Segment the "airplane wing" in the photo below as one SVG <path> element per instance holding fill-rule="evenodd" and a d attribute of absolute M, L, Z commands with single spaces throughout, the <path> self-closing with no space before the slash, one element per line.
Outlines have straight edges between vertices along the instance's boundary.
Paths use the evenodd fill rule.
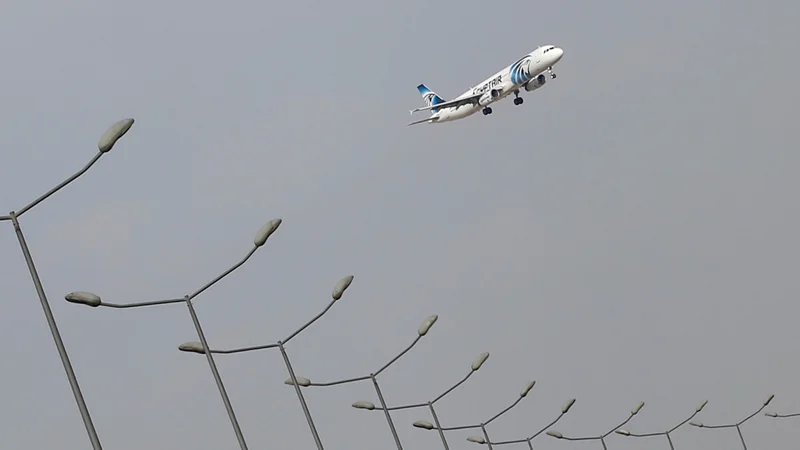
<path fill-rule="evenodd" d="M 438 120 L 440 118 L 436 116 L 432 116 L 434 117 L 429 117 L 424 119 L 412 122 L 406 125 L 409 126 L 424 123 L 429 122 L 427 123 L 432 123 Z"/>
<path fill-rule="evenodd" d="M 433 105 L 417 108 L 409 112 L 413 115 L 414 112 L 452 107 L 455 107 L 466 104 L 475 103 L 481 97 L 482 93 L 478 93 L 464 98 L 456 99 Z"/>

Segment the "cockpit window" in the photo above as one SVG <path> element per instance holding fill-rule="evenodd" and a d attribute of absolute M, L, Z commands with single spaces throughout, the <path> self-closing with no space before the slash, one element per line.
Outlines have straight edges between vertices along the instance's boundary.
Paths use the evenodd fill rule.
<path fill-rule="evenodd" d="M 542 52 L 545 53 L 546 53 L 550 51 L 551 50 L 555 49 L 555 47 L 553 46 L 551 46 L 547 48 Z"/>

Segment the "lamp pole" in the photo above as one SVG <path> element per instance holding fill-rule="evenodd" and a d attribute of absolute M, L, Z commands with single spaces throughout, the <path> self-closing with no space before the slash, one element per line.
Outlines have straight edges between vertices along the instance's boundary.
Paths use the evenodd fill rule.
<path fill-rule="evenodd" d="M 118 309 L 125 309 L 181 303 L 186 304 L 202 347 L 208 350 L 208 345 L 193 303 L 195 298 L 247 262 L 256 251 L 265 244 L 268 239 L 278 228 L 282 224 L 282 219 L 273 219 L 264 225 L 258 232 L 254 240 L 252 249 L 247 253 L 245 257 L 193 293 L 180 298 L 122 304 L 103 302 L 100 296 L 90 292 L 82 291 L 77 291 L 67 294 L 64 298 L 69 302 L 94 307 L 106 307 Z M 247 450 L 247 445 L 216 364 L 210 352 L 206 352 L 207 361 L 233 428 L 241 450 Z"/>
<path fill-rule="evenodd" d="M 475 425 L 468 425 L 449 427 L 442 427 L 436 419 L 436 424 L 426 421 L 418 421 L 413 423 L 414 427 L 427 430 L 438 430 L 441 434 L 445 431 L 449 431 L 471 429 L 480 429 L 484 438 L 476 438 L 487 444 L 489 450 L 492 450 L 492 443 L 485 427 L 518 405 L 528 394 L 535 384 L 535 381 L 530 381 L 524 386 L 520 392 L 517 399 L 511 404 L 487 420 Z M 475 442 L 473 438 L 468 438 L 468 440 Z"/>
<path fill-rule="evenodd" d="M 202 354 L 212 353 L 215 354 L 227 354 L 244 353 L 261 350 L 278 348 L 290 376 L 289 380 L 294 384 L 297 395 L 318 450 L 323 450 L 323 445 L 318 433 L 299 385 L 303 384 L 296 376 L 285 348 L 286 344 L 320 318 L 339 300 L 355 278 L 351 275 L 339 281 L 335 286 L 332 293 L 332 300 L 322 312 L 317 315 L 298 329 L 293 332 L 285 339 L 274 344 L 245 347 L 226 350 L 209 349 L 206 353 L 206 347 L 200 342 L 187 342 L 179 346 L 179 350 L 186 352 L 190 352 Z"/>
<path fill-rule="evenodd" d="M 434 399 L 426 402 L 399 406 L 387 407 L 377 407 L 371 402 L 363 401 L 355 402 L 352 406 L 357 409 L 389 411 L 422 408 L 427 407 L 430 411 L 437 428 L 440 427 L 438 417 L 434 408 L 434 404 L 442 399 L 464 383 L 476 372 L 477 372 L 489 357 L 489 353 L 487 352 L 481 354 L 475 359 L 470 368 L 470 372 L 463 378 Z M 449 446 L 446 440 L 444 433 L 439 428 L 439 434 L 445 450 L 449 450 Z"/>
<path fill-rule="evenodd" d="M 24 214 L 87 172 L 103 155 L 111 150 L 119 139 L 127 133 L 134 123 L 134 119 L 128 118 L 119 121 L 110 127 L 101 137 L 98 143 L 98 153 L 83 168 L 18 211 L 12 211 L 6 216 L 0 216 L 0 221 L 11 221 L 27 266 L 60 358 L 92 446 L 93 450 L 102 450 L 101 444 L 63 341 L 29 248 L 23 233 L 19 219 Z"/>
<path fill-rule="evenodd" d="M 644 405 L 644 402 L 640 402 L 637 406 L 632 409 L 627 419 L 610 430 L 598 436 L 582 437 L 568 437 L 557 431 L 547 431 L 546 434 L 557 439 L 573 441 L 600 440 L 604 450 L 607 450 L 607 446 L 605 442 L 605 439 L 616 430 L 628 423 L 641 409 Z"/>
<path fill-rule="evenodd" d="M 670 446 L 671 450 L 675 450 L 670 434 L 694 418 L 706 405 L 709 401 L 705 400 L 695 410 L 692 415 L 673 427 L 666 431 L 662 432 L 639 434 L 628 431 L 630 430 L 620 429 L 616 430 L 616 433 L 624 436 L 644 438 L 644 437 L 665 436 Z"/>
<path fill-rule="evenodd" d="M 763 410 L 773 399 L 775 395 L 770 395 L 762 404 L 760 408 L 748 416 L 737 423 L 721 425 L 706 425 L 701 422 L 690 422 L 690 425 L 699 428 L 718 429 L 735 428 L 740 439 L 743 449 L 747 450 L 747 446 L 741 430 L 741 426 Z"/>
<path fill-rule="evenodd" d="M 502 445 L 522 443 L 527 443 L 529 450 L 534 450 L 532 444 L 532 440 L 551 427 L 555 424 L 569 411 L 576 401 L 575 399 L 570 399 L 561 409 L 561 413 L 553 421 L 529 437 L 521 439 L 491 442 L 486 437 L 476 436 L 471 436 L 467 437 L 467 440 L 474 443 L 488 445 L 486 446 Z"/>
<path fill-rule="evenodd" d="M 308 378 L 302 377 L 296 377 L 285 380 L 285 384 L 303 387 L 328 387 L 347 384 L 364 381 L 371 381 L 386 417 L 389 428 L 398 450 L 403 450 L 402 445 L 376 377 L 379 375 L 408 352 L 427 334 L 430 329 L 438 319 L 438 315 L 434 314 L 426 318 L 418 328 L 417 335 L 412 343 L 378 370 L 368 375 L 329 382 L 312 382 Z"/>

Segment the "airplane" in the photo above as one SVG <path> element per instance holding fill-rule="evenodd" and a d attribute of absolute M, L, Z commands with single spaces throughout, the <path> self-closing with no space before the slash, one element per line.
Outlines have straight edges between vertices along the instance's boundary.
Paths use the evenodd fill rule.
<path fill-rule="evenodd" d="M 408 126 L 423 123 L 435 124 L 458 120 L 470 116 L 480 110 L 486 115 L 493 113 L 490 105 L 514 93 L 514 106 L 523 104 L 523 98 L 519 96 L 520 88 L 530 93 L 543 86 L 546 80 L 545 72 L 549 73 L 551 78 L 555 79 L 556 75 L 553 71 L 553 66 L 561 60 L 564 52 L 561 48 L 551 45 L 539 47 L 467 91 L 452 100 L 446 101 L 424 84 L 419 84 L 417 88 L 426 106 L 409 111 L 412 115 L 416 112 L 430 110 L 432 115 L 427 118 L 409 123 Z"/>

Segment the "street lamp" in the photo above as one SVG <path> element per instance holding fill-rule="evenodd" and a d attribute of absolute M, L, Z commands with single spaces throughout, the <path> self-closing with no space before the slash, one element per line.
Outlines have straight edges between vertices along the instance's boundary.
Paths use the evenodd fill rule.
<path fill-rule="evenodd" d="M 512 440 L 492 442 L 488 441 L 483 437 L 477 436 L 471 436 L 467 437 L 468 441 L 479 444 L 483 444 L 491 446 L 496 445 L 501 445 L 521 443 L 527 443 L 529 450 L 534 450 L 532 444 L 532 440 L 551 427 L 556 423 L 569 411 L 576 401 L 575 399 L 571 399 L 564 404 L 565 405 L 561 408 L 561 412 L 557 417 L 557 418 L 528 438 Z"/>
<path fill-rule="evenodd" d="M 773 412 L 768 412 L 770 413 L 765 413 L 766 416 L 774 418 L 785 418 L 800 417 L 800 413 L 786 414 L 781 414 Z"/>
<path fill-rule="evenodd" d="M 408 352 L 425 336 L 438 319 L 438 315 L 434 314 L 426 318 L 418 328 L 417 335 L 412 343 L 396 356 L 378 370 L 366 376 L 357 377 L 330 382 L 315 383 L 304 377 L 293 377 L 285 381 L 285 384 L 297 387 L 327 387 L 346 384 L 363 381 L 371 380 L 385 415 L 389 427 L 396 444 L 398 450 L 403 450 L 401 443 L 384 398 L 377 381 L 377 376 Z"/>
<path fill-rule="evenodd" d="M 439 420 L 434 408 L 434 404 L 456 389 L 470 378 L 473 374 L 479 370 L 489 357 L 489 353 L 485 352 L 480 354 L 473 362 L 467 375 L 458 382 L 441 394 L 432 400 L 423 403 L 411 404 L 407 405 L 390 407 L 386 408 L 378 407 L 371 402 L 361 401 L 353 403 L 353 407 L 359 409 L 388 411 L 428 407 L 431 413 L 433 419 L 439 432 L 444 448 L 450 450 L 444 434 L 440 428 Z"/>
<path fill-rule="evenodd" d="M 671 438 L 670 434 L 694 418 L 706 405 L 709 401 L 704 400 L 687 419 L 684 420 L 667 431 L 661 432 L 641 434 L 637 434 L 624 429 L 617 429 L 616 433 L 624 436 L 637 437 L 642 437 L 665 436 L 672 450 L 675 450 Z"/>
<path fill-rule="evenodd" d="M 122 304 L 104 302 L 98 295 L 90 292 L 78 291 L 68 294 L 64 297 L 68 302 L 95 307 L 101 306 L 120 309 L 126 309 L 180 303 L 185 303 L 187 306 L 202 347 L 205 352 L 209 365 L 240 446 L 242 450 L 247 450 L 247 446 L 221 378 L 211 353 L 207 351 L 209 347 L 193 305 L 192 300 L 244 264 L 267 240 L 278 228 L 283 221 L 279 219 L 274 219 L 265 224 L 257 233 L 253 242 L 253 247 L 244 258 L 234 265 L 193 293 L 180 298 Z"/>
<path fill-rule="evenodd" d="M 735 428 L 737 431 L 744 450 L 748 450 L 740 427 L 741 426 L 763 410 L 774 398 L 774 394 L 768 397 L 763 403 L 759 409 L 750 415 L 740 421 L 736 423 L 723 425 L 706 425 L 701 422 L 690 422 L 690 425 L 700 428 L 716 429 L 731 428 Z"/>
<path fill-rule="evenodd" d="M 599 440 L 605 450 L 607 450 L 605 439 L 616 430 L 628 423 L 641 409 L 644 405 L 644 402 L 639 402 L 630 412 L 629 416 L 625 421 L 599 436 L 583 437 L 577 437 L 579 438 L 565 436 L 561 433 L 557 431 L 547 431 L 546 434 L 554 438 L 574 441 Z"/>
<path fill-rule="evenodd" d="M 331 302 L 317 315 L 283 340 L 273 344 L 246 347 L 224 350 L 209 349 L 209 352 L 215 354 L 225 354 L 244 353 L 253 351 L 278 348 L 281 353 L 290 377 L 296 387 L 296 392 L 314 439 L 317 446 L 318 450 L 323 450 L 323 446 L 302 393 L 298 386 L 303 384 L 295 375 L 284 346 L 292 339 L 324 315 L 342 296 L 355 278 L 351 275 L 339 281 L 335 286 L 331 294 L 332 298 Z M 179 346 L 179 350 L 186 352 L 205 354 L 205 349 L 201 342 L 193 342 L 185 342 Z"/>
<path fill-rule="evenodd" d="M 448 427 L 441 427 L 438 423 L 434 424 L 427 421 L 418 421 L 413 423 L 413 426 L 421 429 L 432 430 L 436 429 L 441 433 L 445 431 L 449 431 L 471 429 L 480 429 L 484 435 L 484 439 L 490 450 L 492 449 L 492 444 L 485 427 L 498 418 L 519 404 L 522 399 L 526 397 L 529 392 L 535 385 L 535 381 L 530 381 L 524 386 L 520 392 L 517 399 L 510 405 L 493 416 L 489 419 L 479 424 L 471 425 Z M 472 437 L 467 439 L 475 443 Z"/>
<path fill-rule="evenodd" d="M 120 138 L 125 135 L 134 123 L 134 119 L 128 118 L 119 121 L 110 127 L 102 136 L 98 144 L 98 153 L 83 168 L 18 211 L 12 211 L 6 216 L 0 216 L 0 221 L 11 221 L 15 230 L 16 235 L 46 319 L 63 365 L 80 413 L 94 450 L 102 450 L 101 444 L 80 388 L 47 298 L 32 257 L 20 225 L 19 219 L 22 215 L 60 190 L 82 175 L 98 161 L 102 155 L 109 152 Z"/>

